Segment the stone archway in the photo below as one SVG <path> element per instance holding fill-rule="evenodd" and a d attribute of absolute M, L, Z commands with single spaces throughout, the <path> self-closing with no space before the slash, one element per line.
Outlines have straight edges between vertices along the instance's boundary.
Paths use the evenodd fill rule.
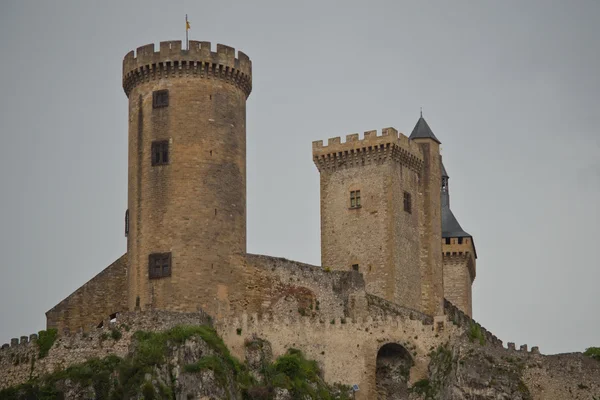
<path fill-rule="evenodd" d="M 396 343 L 388 343 L 381 347 L 378 352 L 376 362 L 376 385 L 378 396 L 378 400 L 403 400 L 409 398 L 408 381 L 411 367 L 415 364 L 408 350 L 402 346 Z"/>

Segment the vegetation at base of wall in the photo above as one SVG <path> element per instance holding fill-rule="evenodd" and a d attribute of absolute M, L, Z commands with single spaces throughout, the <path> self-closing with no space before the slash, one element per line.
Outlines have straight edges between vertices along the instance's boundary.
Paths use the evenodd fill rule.
<path fill-rule="evenodd" d="M 120 340 L 122 338 L 122 334 L 120 330 L 116 328 L 112 328 L 114 329 L 111 329 L 111 333 L 110 335 L 113 340 L 116 341 Z"/>
<path fill-rule="evenodd" d="M 53 345 L 57 337 L 58 331 L 55 329 L 49 329 L 47 330 L 39 331 L 38 336 L 37 344 L 39 349 L 39 353 L 38 358 L 42 358 L 46 356 Z"/>
<path fill-rule="evenodd" d="M 263 366 L 264 381 L 262 385 L 254 385 L 244 392 L 245 398 L 255 400 L 268 400 L 272 399 L 276 388 L 285 389 L 289 391 L 294 399 L 346 400 L 351 398 L 349 396 L 350 388 L 340 385 L 332 387 L 327 385 L 322 379 L 320 370 L 315 360 L 307 360 L 301 351 L 296 349 L 289 349 L 286 353 L 278 358 L 272 364 Z"/>
<path fill-rule="evenodd" d="M 430 366 L 430 379 L 423 379 L 416 382 L 410 389 L 411 392 L 421 395 L 427 400 L 437 399 L 439 394 L 441 391 L 452 370 L 453 355 L 450 349 L 445 344 L 444 346 L 440 345 L 436 350 L 430 352 L 431 361 Z"/>
<path fill-rule="evenodd" d="M 265 363 L 262 368 L 263 379 L 260 385 L 249 372 L 247 367 L 232 356 L 228 349 L 213 328 L 206 326 L 179 326 L 164 332 L 135 332 L 134 337 L 134 351 L 125 358 L 111 355 L 103 359 L 93 358 L 81 364 L 77 364 L 43 377 L 33 379 L 28 383 L 0 391 L 0 400 L 65 399 L 64 382 L 69 381 L 71 387 L 75 386 L 80 389 L 94 388 L 95 398 L 112 400 L 143 397 L 145 399 L 174 399 L 175 387 L 175 378 L 171 371 L 172 366 L 168 363 L 171 347 L 183 344 L 188 338 L 199 337 L 213 350 L 215 354 L 202 357 L 195 363 L 183 366 L 183 373 L 191 374 L 209 370 L 213 372 L 216 380 L 225 390 L 239 390 L 245 400 L 272 400 L 278 388 L 288 390 L 296 399 L 349 400 L 350 388 L 342 386 L 329 386 L 322 379 L 321 372 L 315 361 L 307 360 L 299 350 L 291 349 L 272 363 Z M 169 382 L 162 383 L 156 377 L 157 368 L 164 370 L 165 364 L 171 377 Z M 257 338 L 244 343 L 249 348 L 264 346 L 262 339 Z"/>
<path fill-rule="evenodd" d="M 433 399 L 435 393 L 433 388 L 429 379 L 423 379 L 416 382 L 415 383 L 410 390 L 413 393 L 420 394 L 418 395 L 424 396 L 424 399 Z"/>
<path fill-rule="evenodd" d="M 600 361 L 600 347 L 588 347 L 583 354 L 596 360 Z"/>
<path fill-rule="evenodd" d="M 485 345 L 486 341 L 485 336 L 480 325 L 474 322 L 471 322 L 468 333 L 468 336 L 471 342 L 473 342 L 478 341 L 482 346 Z"/>

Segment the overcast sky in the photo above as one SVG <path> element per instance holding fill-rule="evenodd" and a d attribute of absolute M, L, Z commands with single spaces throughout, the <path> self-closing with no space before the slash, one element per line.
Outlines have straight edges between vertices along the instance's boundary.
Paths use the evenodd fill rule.
<path fill-rule="evenodd" d="M 599 248 L 600 244 L 600 139 L 598 124 L 600 97 L 600 1 L 522 1 L 227 1 L 1 1 L 0 6 L 0 133 L 2 141 L 0 219 L 0 343 L 45 328 L 44 313 L 125 252 L 123 218 L 127 203 L 127 100 L 121 87 L 122 59 L 127 52 L 143 44 L 184 38 L 184 14 L 189 13 L 191 39 L 223 43 L 244 51 L 253 60 L 253 91 L 248 101 L 247 132 L 248 251 L 320 265 L 318 173 L 311 160 L 311 141 L 391 126 L 408 135 L 419 117 L 419 107 L 442 145 L 445 166 L 450 176 L 451 207 L 465 230 L 474 236 L 479 258 L 474 289 L 474 317 L 506 343 L 539 345 L 543 353 L 578 351 L 600 344 Z"/>

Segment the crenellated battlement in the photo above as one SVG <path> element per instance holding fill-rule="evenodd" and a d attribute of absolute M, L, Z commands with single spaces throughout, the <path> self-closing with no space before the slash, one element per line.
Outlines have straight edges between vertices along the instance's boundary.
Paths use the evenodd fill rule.
<path fill-rule="evenodd" d="M 189 50 L 182 49 L 182 41 L 168 41 L 160 42 L 159 50 L 155 52 L 155 44 L 148 44 L 137 48 L 135 52 L 131 51 L 123 59 L 123 87 L 127 96 L 137 84 L 151 80 L 170 77 L 193 77 L 221 79 L 238 86 L 248 97 L 252 89 L 252 64 L 250 59 L 245 53 L 238 51 L 237 56 L 234 48 L 221 44 L 217 44 L 216 52 L 212 51 L 210 42 L 193 41 L 189 40 Z"/>
<path fill-rule="evenodd" d="M 447 317 L 452 322 L 457 325 L 468 329 L 472 324 L 478 325 L 486 340 L 486 342 L 494 346 L 501 347 L 503 346 L 503 342 L 490 332 L 483 327 L 478 323 L 446 299 L 444 299 L 444 310 Z"/>
<path fill-rule="evenodd" d="M 259 316 L 257 313 L 250 314 L 244 313 L 238 317 L 226 318 L 217 322 L 215 325 L 218 329 L 223 330 L 255 327 L 275 327 L 282 326 L 295 327 L 294 329 L 304 329 L 320 331 L 333 329 L 337 330 L 346 329 L 350 331 L 363 330 L 365 328 L 382 327 L 386 326 L 405 330 L 408 326 L 412 327 L 414 331 L 434 331 L 433 324 L 422 320 L 416 315 L 412 315 L 408 317 L 391 314 L 387 315 L 359 317 L 354 318 L 342 316 L 329 319 L 325 319 L 317 317 L 290 315 L 263 314 Z"/>
<path fill-rule="evenodd" d="M 34 343 L 36 342 L 38 338 L 38 334 L 33 333 L 35 334 L 31 334 L 28 336 L 21 336 L 19 340 L 19 338 L 12 338 L 10 342 L 10 344 L 6 343 L 1 346 L 0 349 L 2 350 L 6 349 L 10 347 L 16 347 L 29 344 L 30 343 Z"/>
<path fill-rule="evenodd" d="M 423 157 L 420 147 L 406 136 L 392 127 L 382 129 L 381 135 L 377 135 L 377 130 L 364 132 L 364 136 L 362 140 L 357 133 L 346 135 L 346 139 L 343 143 L 340 137 L 329 138 L 326 146 L 322 140 L 312 142 L 313 159 L 319 170 L 333 170 L 364 165 L 370 163 L 380 163 L 388 161 L 396 161 L 417 172 L 421 170 L 423 163 Z"/>

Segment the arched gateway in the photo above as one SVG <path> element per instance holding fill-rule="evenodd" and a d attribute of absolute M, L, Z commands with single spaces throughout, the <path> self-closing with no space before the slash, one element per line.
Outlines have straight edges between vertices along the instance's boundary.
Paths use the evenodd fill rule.
<path fill-rule="evenodd" d="M 378 396 L 378 400 L 400 400 L 409 398 L 408 383 L 411 367 L 415 364 L 408 350 L 402 346 L 396 343 L 389 343 L 382 346 L 378 351 L 376 363 L 376 383 Z"/>

